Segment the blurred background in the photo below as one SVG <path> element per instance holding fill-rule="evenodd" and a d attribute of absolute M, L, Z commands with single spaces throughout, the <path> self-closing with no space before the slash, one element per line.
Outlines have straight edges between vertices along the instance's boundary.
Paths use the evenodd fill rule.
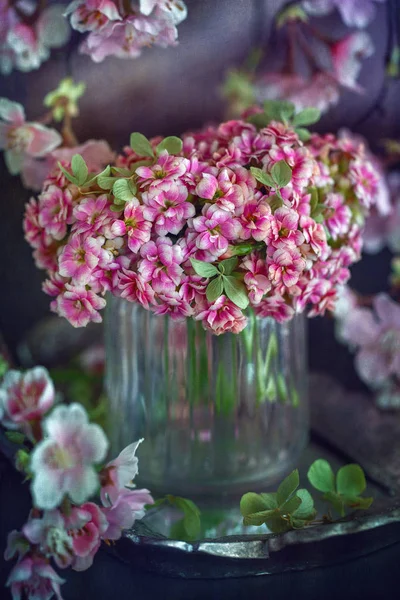
<path fill-rule="evenodd" d="M 227 104 L 220 91 L 228 69 L 241 67 L 253 48 L 263 48 L 262 68 L 273 71 L 282 54 L 282 34 L 272 28 L 274 16 L 287 3 L 276 0 L 187 0 L 188 18 L 179 25 L 179 45 L 169 49 L 147 48 L 137 60 L 105 59 L 100 65 L 78 52 L 79 34 L 74 31 L 68 46 L 51 52 L 51 58 L 37 70 L 26 73 L 16 71 L 1 77 L 0 96 L 23 103 L 29 120 L 36 120 L 43 112 L 43 97 L 50 91 L 56 88 L 60 79 L 67 76 L 86 83 L 87 90 L 80 102 L 80 114 L 74 123 L 74 129 L 80 142 L 92 138 L 104 138 L 116 151 L 126 144 L 132 131 L 142 131 L 146 136 L 179 134 L 225 118 L 227 114 Z M 12 357 L 18 363 L 23 357 L 21 344 L 39 321 L 49 315 L 49 298 L 41 290 L 42 273 L 34 266 L 31 251 L 23 236 L 22 219 L 25 203 L 32 194 L 23 187 L 18 176 L 10 176 L 0 157 L 2 197 L 0 204 L 0 331 Z M 315 128 L 319 132 L 335 132 L 343 126 L 366 137 L 374 151 L 380 152 L 382 138 L 400 138 L 399 79 L 385 80 L 385 62 L 388 56 L 388 43 L 393 6 L 400 15 L 398 3 L 377 2 L 375 16 L 366 30 L 372 37 L 375 53 L 364 61 L 358 81 L 365 91 L 362 95 L 342 90 L 339 102 L 326 113 Z M 353 359 L 346 349 L 335 341 L 332 319 L 327 317 L 309 320 L 309 352 L 311 369 L 330 373 L 351 389 L 363 387 L 353 368 Z M 371 294 L 387 289 L 390 266 L 389 251 L 384 250 L 377 254 L 365 257 L 353 270 L 352 286 L 362 293 Z M 347 29 L 337 12 L 318 18 L 318 30 L 340 37 Z M 58 337 L 52 328 L 48 334 L 58 345 L 68 344 L 68 336 L 101 336 L 101 327 L 88 334 L 74 333 L 70 325 L 63 323 L 58 326 L 64 332 Z"/>

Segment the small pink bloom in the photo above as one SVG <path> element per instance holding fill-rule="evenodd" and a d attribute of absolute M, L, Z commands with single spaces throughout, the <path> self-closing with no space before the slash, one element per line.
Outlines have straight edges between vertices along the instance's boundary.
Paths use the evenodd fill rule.
<path fill-rule="evenodd" d="M 57 299 L 57 313 L 61 316 L 65 317 L 74 327 L 80 327 L 85 326 L 90 322 L 100 323 L 102 319 L 98 311 L 105 307 L 106 301 L 98 296 L 93 291 L 85 289 L 87 287 L 75 287 L 69 284 L 65 284 L 65 290 Z"/>
<path fill-rule="evenodd" d="M 151 187 L 157 186 L 166 181 L 171 182 L 180 179 L 186 172 L 190 164 L 189 160 L 181 157 L 169 155 L 167 151 L 165 150 L 158 156 L 156 164 L 149 166 L 141 166 L 136 169 L 136 173 L 138 176 L 138 182 L 141 187 L 151 185 Z"/>
<path fill-rule="evenodd" d="M 265 261 L 257 257 L 257 253 L 253 253 L 245 258 L 241 264 L 241 268 L 245 269 L 246 271 L 244 278 L 244 282 L 248 290 L 248 296 L 251 303 L 254 306 L 258 305 L 267 292 L 269 292 L 271 288 L 271 283 L 268 278 L 268 272 L 266 268 Z"/>
<path fill-rule="evenodd" d="M 206 250 L 216 257 L 222 256 L 226 251 L 230 241 L 237 241 L 241 233 L 241 225 L 239 221 L 226 211 L 215 206 L 208 206 L 204 214 L 193 219 L 189 224 L 199 235 L 196 240 L 196 246 L 201 250 Z"/>
<path fill-rule="evenodd" d="M 213 304 L 209 304 L 206 308 L 197 314 L 194 318 L 203 322 L 203 325 L 208 329 L 212 331 L 215 335 L 219 335 L 228 332 L 237 334 L 245 328 L 247 321 L 241 310 L 222 294 Z"/>
<path fill-rule="evenodd" d="M 335 240 L 339 237 L 346 235 L 349 229 L 352 216 L 351 210 L 344 202 L 343 194 L 333 193 L 328 193 L 324 204 L 328 207 L 327 215 L 325 219 L 325 223 L 333 240 Z"/>
<path fill-rule="evenodd" d="M 42 367 L 36 367 L 23 373 L 13 370 L 7 372 L 0 387 L 0 407 L 2 407 L 4 414 L 2 421 L 5 426 L 12 428 L 21 428 L 25 433 L 30 433 L 30 422 L 40 420 L 50 409 L 54 405 L 55 395 L 54 386 L 47 370 Z"/>
<path fill-rule="evenodd" d="M 101 258 L 102 246 L 104 242 L 104 238 L 100 237 L 96 238 L 90 237 L 84 237 L 78 234 L 71 236 L 66 245 L 64 246 L 59 258 L 59 273 L 64 277 L 69 277 L 73 278 L 74 282 L 81 285 L 87 284 L 89 282 L 93 272 L 99 263 Z"/>
<path fill-rule="evenodd" d="M 40 550 L 46 557 L 54 559 L 59 568 L 66 568 L 72 564 L 74 553 L 72 540 L 65 528 L 64 518 L 58 510 L 45 511 L 42 518 L 30 518 L 22 529 L 24 535 L 31 544 L 39 546 Z"/>
<path fill-rule="evenodd" d="M 303 216 L 300 219 L 300 225 L 304 238 L 306 244 L 309 244 L 315 255 L 324 259 L 328 250 L 328 248 L 325 231 L 323 227 L 320 223 L 316 223 L 311 217 Z"/>
<path fill-rule="evenodd" d="M 128 235 L 128 248 L 135 253 L 139 253 L 141 247 L 150 240 L 152 225 L 151 221 L 145 217 L 145 207 L 137 205 L 133 202 L 130 202 L 126 204 L 124 211 L 124 220 L 121 219 L 114 221 L 111 227 L 111 232 L 115 235 L 121 236 Z"/>
<path fill-rule="evenodd" d="M 350 163 L 349 174 L 349 179 L 353 184 L 355 193 L 361 205 L 369 209 L 371 205 L 375 203 L 378 189 L 378 178 L 376 170 L 373 168 L 372 164 L 365 160 L 357 160 Z"/>
<path fill-rule="evenodd" d="M 180 265 L 183 258 L 180 246 L 174 245 L 170 239 L 165 237 L 158 237 L 155 242 L 151 241 L 143 245 L 140 251 L 142 258 L 139 262 L 138 267 L 138 274 L 142 277 L 144 281 L 150 283 L 154 291 L 158 293 L 165 293 L 169 291 L 174 291 L 181 281 L 183 270 Z"/>
<path fill-rule="evenodd" d="M 75 0 L 69 4 L 64 14 L 66 16 L 70 15 L 71 27 L 81 33 L 89 31 L 99 31 L 103 28 L 111 21 L 118 21 L 123 20 L 114 1 L 110 0 Z"/>
<path fill-rule="evenodd" d="M 35 446 L 31 456 L 31 463 L 30 467 L 33 474 L 32 491 L 35 506 L 44 509 L 53 509 L 60 504 L 64 496 L 68 496 L 74 503 L 81 504 L 96 491 L 99 484 L 99 479 L 94 466 L 105 458 L 108 442 L 103 430 L 97 425 L 89 423 L 86 412 L 82 405 L 74 403 L 69 405 L 56 407 L 43 423 L 44 439 Z"/>
<path fill-rule="evenodd" d="M 138 473 L 138 459 L 135 454 L 138 447 L 144 439 L 140 439 L 123 449 L 117 458 L 108 463 L 103 469 L 100 476 L 102 482 L 101 495 L 101 499 L 104 505 L 112 504 L 116 501 L 120 491 L 125 489 L 132 484 L 134 479 Z"/>
<path fill-rule="evenodd" d="M 30 549 L 30 544 L 26 537 L 24 536 L 22 532 L 16 530 L 12 530 L 7 537 L 7 544 L 6 549 L 4 553 L 4 559 L 7 561 L 11 559 L 17 554 L 19 560 L 20 559 L 27 554 Z"/>
<path fill-rule="evenodd" d="M 39 197 L 39 212 L 38 221 L 40 226 L 44 229 L 47 234 L 51 235 L 54 239 L 59 240 L 63 239 L 67 232 L 67 226 L 70 222 L 72 211 L 72 196 L 68 189 L 63 190 L 56 186 L 50 185 Z"/>
<path fill-rule="evenodd" d="M 158 236 L 164 236 L 170 233 L 177 235 L 186 223 L 187 219 L 195 215 L 195 207 L 191 202 L 187 201 L 188 193 L 187 188 L 181 184 L 165 182 L 147 192 L 143 193 L 143 204 L 144 202 L 143 214 L 144 218 L 154 223 L 154 228 Z"/>
<path fill-rule="evenodd" d="M 38 123 L 27 123 L 22 105 L 10 101 L 5 98 L 0 98 L 0 149 L 5 150 L 5 159 L 7 167 L 10 173 L 14 175 L 19 173 L 23 168 L 25 157 L 43 157 L 61 144 L 62 140 L 60 135 L 56 130 L 48 128 Z"/>
<path fill-rule="evenodd" d="M 73 211 L 73 216 L 76 221 L 72 228 L 75 233 L 97 233 L 109 237 L 113 237 L 111 230 L 111 224 L 115 216 L 109 207 L 110 205 L 106 195 L 84 198 L 80 203 L 76 205 Z"/>
<path fill-rule="evenodd" d="M 36 248 L 40 247 L 41 243 L 42 233 L 42 229 L 39 223 L 39 206 L 37 201 L 32 197 L 25 207 L 25 211 L 23 223 L 25 238 L 32 247 Z"/>
<path fill-rule="evenodd" d="M 62 600 L 60 592 L 60 585 L 66 581 L 59 577 L 52 567 L 41 556 L 32 555 L 24 558 L 15 565 L 8 578 L 6 585 L 11 587 L 11 592 L 14 600 L 22 599 L 22 597 L 37 600 L 50 600 L 55 595 L 58 600 Z"/>
<path fill-rule="evenodd" d="M 157 298 L 158 304 L 152 309 L 155 314 L 160 315 L 168 315 L 173 319 L 181 319 L 193 316 L 193 309 L 185 298 L 184 296 L 183 290 L 177 291 L 169 290 L 164 293 L 158 293 Z"/>
<path fill-rule="evenodd" d="M 236 175 L 231 169 L 223 168 L 216 177 L 208 173 L 204 173 L 194 192 L 201 198 L 209 200 L 220 208 L 228 211 L 233 212 L 243 204 L 244 198 L 243 191 L 240 185 L 236 181 Z"/>
<path fill-rule="evenodd" d="M 130 490 L 125 490 L 120 491 L 114 502 L 111 506 L 107 506 L 102 509 L 108 523 L 108 527 L 101 537 L 106 540 L 116 540 L 120 539 L 123 530 L 130 529 L 133 525 L 136 519 L 140 519 L 144 516 L 145 512 L 144 508 L 146 504 L 153 504 L 154 501 L 148 489 Z"/>
<path fill-rule="evenodd" d="M 77 571 L 82 571 L 87 569 L 92 565 L 94 557 L 100 547 L 101 541 L 101 537 L 107 529 L 109 525 L 103 511 L 95 504 L 91 502 L 87 502 L 79 506 L 72 509 L 71 515 L 65 518 L 65 525 L 71 538 L 72 546 L 74 557 L 72 568 Z"/>
<path fill-rule="evenodd" d="M 301 274 L 305 267 L 305 262 L 297 249 L 288 245 L 288 246 L 276 249 L 272 256 L 268 270 L 271 281 L 276 285 L 282 282 L 286 287 L 290 287 L 296 284 Z"/>
<path fill-rule="evenodd" d="M 271 317 L 279 323 L 282 323 L 291 319 L 294 315 L 294 310 L 279 293 L 277 293 L 265 297 L 256 309 L 256 314 L 262 317 Z"/>
<path fill-rule="evenodd" d="M 147 309 L 155 302 L 155 294 L 152 288 L 140 275 L 133 271 L 123 268 L 118 276 L 118 282 L 117 289 L 120 296 L 132 302 L 138 302 Z"/>
<path fill-rule="evenodd" d="M 259 202 L 249 202 L 244 205 L 243 212 L 240 218 L 240 222 L 242 227 L 241 238 L 246 240 L 252 238 L 258 241 L 262 241 L 266 239 L 270 230 L 273 218 L 270 207 L 267 202 L 263 200 Z"/>

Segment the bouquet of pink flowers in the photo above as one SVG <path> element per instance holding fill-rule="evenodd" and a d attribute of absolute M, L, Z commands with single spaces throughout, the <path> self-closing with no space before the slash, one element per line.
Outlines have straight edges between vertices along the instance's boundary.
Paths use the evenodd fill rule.
<path fill-rule="evenodd" d="M 129 148 L 101 173 L 91 172 L 81 155 L 73 156 L 72 161 L 59 163 L 44 182 L 42 193 L 27 205 L 24 224 L 26 237 L 33 248 L 36 265 L 49 273 L 44 285 L 45 292 L 54 297 L 51 308 L 76 326 L 102 321 L 98 310 L 104 308 L 106 291 L 136 303 L 157 314 L 180 318 L 193 317 L 217 335 L 227 331 L 238 333 L 246 326 L 245 311 L 249 305 L 257 315 L 283 322 L 308 307 L 310 317 L 334 308 L 337 287 L 349 278 L 349 266 L 360 258 L 362 229 L 365 218 L 378 192 L 379 175 L 361 143 L 345 137 L 310 135 L 304 127 L 318 120 L 317 109 L 306 109 L 297 114 L 290 103 L 267 102 L 264 112 L 256 108 L 246 119 L 226 122 L 198 133 L 189 133 L 180 138 L 174 137 L 147 139 L 139 133 L 132 134 Z"/>

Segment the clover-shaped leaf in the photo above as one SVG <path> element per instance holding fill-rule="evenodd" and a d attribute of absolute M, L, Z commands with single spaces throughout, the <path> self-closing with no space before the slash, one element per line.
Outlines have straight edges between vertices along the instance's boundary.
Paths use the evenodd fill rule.
<path fill-rule="evenodd" d="M 261 169 L 256 167 L 251 167 L 250 169 L 255 179 L 264 185 L 271 187 L 275 187 L 275 183 L 272 177 L 267 173 Z"/>
<path fill-rule="evenodd" d="M 292 171 L 290 167 L 285 160 L 280 160 L 274 164 L 271 170 L 271 175 L 277 187 L 280 188 L 284 187 L 291 181 L 292 175 Z"/>
<path fill-rule="evenodd" d="M 166 149 L 170 155 L 174 155 L 179 154 L 182 150 L 183 144 L 182 140 L 178 137 L 174 136 L 169 136 L 163 140 L 157 145 L 156 150 L 157 154 L 159 154 Z"/>
<path fill-rule="evenodd" d="M 333 471 L 330 465 L 326 460 L 322 459 L 318 459 L 311 465 L 308 471 L 307 476 L 311 484 L 318 490 L 324 492 L 331 492 L 335 490 L 335 479 Z"/>
<path fill-rule="evenodd" d="M 249 305 L 249 301 L 247 293 L 247 289 L 244 283 L 232 276 L 223 276 L 223 286 L 227 297 L 237 306 L 243 310 Z"/>
<path fill-rule="evenodd" d="M 151 145 L 148 139 L 142 134 L 137 132 L 131 134 L 130 139 L 130 146 L 138 156 L 145 156 L 154 157 L 154 153 Z"/>
<path fill-rule="evenodd" d="M 222 277 L 220 276 L 215 278 L 214 278 L 208 285 L 206 289 L 206 295 L 207 299 L 209 302 L 213 302 L 219 298 L 222 295 L 223 291 L 223 284 Z"/>
<path fill-rule="evenodd" d="M 320 110 L 314 107 L 309 107 L 304 109 L 295 115 L 292 120 L 292 124 L 296 127 L 301 126 L 307 126 L 316 123 L 320 118 L 321 114 Z"/>
<path fill-rule="evenodd" d="M 182 511 L 184 515 L 183 520 L 183 526 L 188 539 L 196 539 L 200 532 L 201 526 L 200 515 L 200 511 L 194 502 L 188 499 L 181 497 L 171 495 L 167 495 L 166 498 L 171 505 Z"/>
<path fill-rule="evenodd" d="M 132 181 L 122 178 L 114 180 L 114 183 L 112 189 L 116 200 L 120 200 L 124 202 L 128 202 L 132 200 L 135 196 L 137 190 L 135 185 Z"/>
<path fill-rule="evenodd" d="M 283 481 L 279 486 L 277 492 L 277 497 L 278 505 L 284 504 L 292 495 L 299 486 L 299 473 L 297 469 L 293 470 Z"/>
<path fill-rule="evenodd" d="M 202 277 L 210 278 L 220 274 L 217 268 L 213 264 L 202 261 L 192 258 L 191 257 L 190 261 L 195 272 Z"/>
<path fill-rule="evenodd" d="M 72 172 L 77 181 L 78 185 L 82 185 L 86 182 L 88 175 L 88 168 L 84 159 L 80 154 L 76 154 L 72 157 L 71 164 Z"/>

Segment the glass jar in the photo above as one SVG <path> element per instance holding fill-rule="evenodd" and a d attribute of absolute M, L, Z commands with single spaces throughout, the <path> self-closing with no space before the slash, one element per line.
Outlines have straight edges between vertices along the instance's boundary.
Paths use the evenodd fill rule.
<path fill-rule="evenodd" d="M 110 402 L 109 434 L 113 456 L 137 438 L 146 438 L 139 450 L 139 484 L 158 494 L 168 493 L 193 498 L 227 495 L 237 496 L 248 491 L 261 491 L 278 480 L 295 466 L 306 443 L 308 434 L 308 418 L 305 319 L 301 314 L 286 324 L 279 324 L 270 318 L 258 318 L 251 311 L 247 327 L 238 335 L 227 333 L 218 337 L 203 329 L 202 324 L 191 319 L 177 321 L 165 316 L 157 316 L 138 305 L 113 296 L 109 300 L 106 317 L 106 387 Z"/>

